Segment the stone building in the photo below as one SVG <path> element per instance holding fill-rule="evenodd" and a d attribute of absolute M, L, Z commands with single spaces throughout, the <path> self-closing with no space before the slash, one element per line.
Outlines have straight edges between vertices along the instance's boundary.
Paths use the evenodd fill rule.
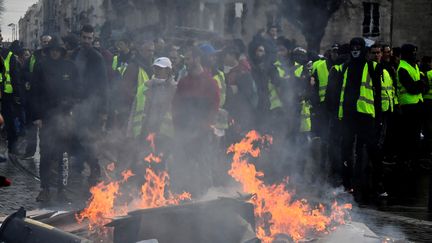
<path fill-rule="evenodd" d="M 78 32 L 82 25 L 88 23 L 94 25 L 98 34 L 104 39 L 116 39 L 127 34 L 141 35 L 145 34 L 167 36 L 175 34 L 177 29 L 196 30 L 213 33 L 217 36 L 225 38 L 241 37 L 248 42 L 259 29 L 267 28 L 268 23 L 275 22 L 281 27 L 281 34 L 296 41 L 297 45 L 306 47 L 307 43 L 301 31 L 283 17 L 277 4 L 279 0 L 110 0 L 39 0 L 38 6 L 40 17 L 34 14 L 34 9 L 30 8 L 25 17 L 26 21 L 20 21 L 20 38 L 26 40 L 35 37 L 35 33 L 30 33 L 25 23 L 43 22 L 42 30 L 38 30 L 39 36 L 41 32 L 48 32 L 60 35 L 64 35 L 69 32 Z M 353 37 L 362 36 L 371 40 L 388 43 L 396 46 L 409 42 L 419 45 L 421 54 L 427 53 L 432 54 L 432 45 L 429 39 L 432 35 L 430 25 L 432 18 L 432 5 L 429 0 L 344 0 L 339 8 L 329 20 L 321 44 L 321 51 L 327 49 L 335 42 L 343 43 L 347 42 Z"/>
<path fill-rule="evenodd" d="M 33 48 L 37 48 L 39 38 L 43 33 L 43 20 L 42 22 L 43 17 L 42 10 L 43 12 L 41 1 L 35 4 L 34 4 L 28 9 L 26 13 L 19 21 L 19 38 L 23 43 L 25 47 Z"/>

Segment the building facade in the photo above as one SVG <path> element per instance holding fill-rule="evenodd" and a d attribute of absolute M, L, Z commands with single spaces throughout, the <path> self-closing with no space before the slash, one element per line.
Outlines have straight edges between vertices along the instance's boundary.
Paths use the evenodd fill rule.
<path fill-rule="evenodd" d="M 143 35 L 147 33 L 154 35 L 168 36 L 176 32 L 178 28 L 207 31 L 224 38 L 243 38 L 248 42 L 257 31 L 266 27 L 268 23 L 276 21 L 281 28 L 281 34 L 288 38 L 296 40 L 297 45 L 306 47 L 307 43 L 301 31 L 290 22 L 282 17 L 277 4 L 278 0 L 129 0 L 41 0 L 36 4 L 32 6 L 20 22 L 20 37 L 27 46 L 33 45 L 35 39 L 45 32 L 62 36 L 70 32 L 78 32 L 83 24 L 92 24 L 102 39 L 116 39 L 129 33 Z M 429 0 L 345 0 L 329 20 L 321 44 L 321 52 L 327 49 L 335 42 L 346 43 L 353 37 L 361 36 L 372 40 L 391 44 L 397 46 L 407 42 L 411 42 L 420 46 L 420 54 L 432 53 L 432 43 L 429 39 L 432 33 L 430 25 L 432 18 L 432 5 Z"/>

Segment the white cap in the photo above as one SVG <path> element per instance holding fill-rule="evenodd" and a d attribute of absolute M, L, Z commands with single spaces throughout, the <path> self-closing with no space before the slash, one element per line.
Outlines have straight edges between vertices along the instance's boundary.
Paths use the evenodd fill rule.
<path fill-rule="evenodd" d="M 169 58 L 165 57 L 159 57 L 161 58 L 157 58 L 154 62 L 153 65 L 156 66 L 163 68 L 168 68 L 172 69 L 172 64 Z"/>

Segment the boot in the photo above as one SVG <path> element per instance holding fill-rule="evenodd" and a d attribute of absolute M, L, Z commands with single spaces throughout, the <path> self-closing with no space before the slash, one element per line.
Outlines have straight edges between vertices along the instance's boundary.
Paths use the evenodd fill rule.
<path fill-rule="evenodd" d="M 46 202 L 50 200 L 50 193 L 48 189 L 42 189 L 36 198 L 36 201 L 39 202 Z"/>

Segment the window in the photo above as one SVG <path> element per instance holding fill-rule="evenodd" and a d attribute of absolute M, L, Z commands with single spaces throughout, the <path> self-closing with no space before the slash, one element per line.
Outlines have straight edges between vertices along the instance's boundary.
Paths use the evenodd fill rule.
<path fill-rule="evenodd" d="M 380 19 L 379 7 L 379 3 L 363 2 L 364 13 L 363 28 L 363 36 L 366 37 L 376 37 L 380 35 L 379 19 Z"/>

